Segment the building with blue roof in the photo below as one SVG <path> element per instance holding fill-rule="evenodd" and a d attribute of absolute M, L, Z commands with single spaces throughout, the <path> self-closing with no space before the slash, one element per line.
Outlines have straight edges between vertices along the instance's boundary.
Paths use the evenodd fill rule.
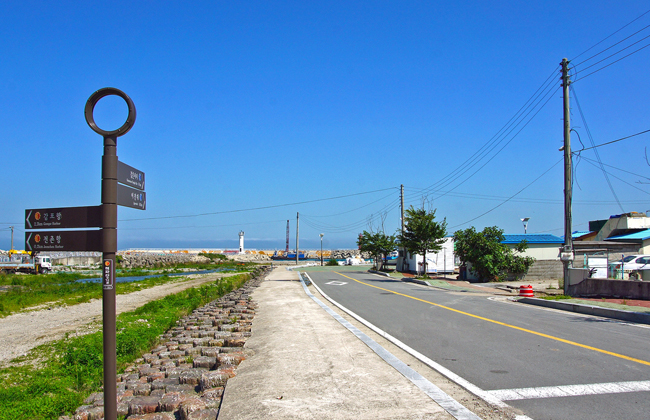
<path fill-rule="evenodd" d="M 528 244 L 528 248 L 522 255 L 534 257 L 538 260 L 554 260 L 559 259 L 559 249 L 563 244 L 564 242 L 562 238 L 558 236 L 550 234 L 505 234 L 502 243 L 507 245 L 512 248 L 513 248 L 522 241 L 526 240 Z"/>

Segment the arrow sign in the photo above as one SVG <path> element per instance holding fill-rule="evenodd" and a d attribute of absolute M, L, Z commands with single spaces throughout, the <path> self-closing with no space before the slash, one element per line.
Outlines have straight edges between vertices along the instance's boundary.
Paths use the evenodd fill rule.
<path fill-rule="evenodd" d="M 30 251 L 102 251 L 102 232 L 99 230 L 88 230 L 84 231 L 34 231 L 25 233 L 25 250 Z"/>
<path fill-rule="evenodd" d="M 25 229 L 83 228 L 102 227 L 102 213 L 101 206 L 91 206 L 87 207 L 50 208 L 42 209 L 29 209 L 25 210 Z"/>
<path fill-rule="evenodd" d="M 140 190 L 145 190 L 145 174 L 141 171 L 134 168 L 118 160 L 117 174 L 117 178 L 118 182 Z"/>
<path fill-rule="evenodd" d="M 117 184 L 117 205 L 124 206 L 142 210 L 146 210 L 146 193 L 142 191 L 119 184 Z"/>

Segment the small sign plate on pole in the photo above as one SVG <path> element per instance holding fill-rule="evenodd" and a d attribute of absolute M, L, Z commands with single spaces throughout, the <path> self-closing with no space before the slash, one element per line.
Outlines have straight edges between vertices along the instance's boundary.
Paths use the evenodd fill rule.
<path fill-rule="evenodd" d="M 117 187 L 117 204 L 121 206 L 129 207 L 142 210 L 146 210 L 146 192 L 135 189 L 124 185 L 118 184 Z"/>
<path fill-rule="evenodd" d="M 103 274 L 102 278 L 103 284 L 103 289 L 110 290 L 114 288 L 115 280 L 115 270 L 114 266 L 113 261 L 109 259 L 105 259 L 103 262 Z"/>
<path fill-rule="evenodd" d="M 25 229 L 84 228 L 97 228 L 102 227 L 102 213 L 101 206 L 90 206 L 86 207 L 75 207 L 57 208 L 35 209 L 25 209 Z"/>
<path fill-rule="evenodd" d="M 140 190 L 145 190 L 145 174 L 141 171 L 134 168 L 118 160 L 117 173 L 117 180 L 118 182 Z"/>
<path fill-rule="evenodd" d="M 99 230 L 87 230 L 83 231 L 33 231 L 25 233 L 25 250 L 30 251 L 93 251 L 102 252 L 102 232 Z"/>

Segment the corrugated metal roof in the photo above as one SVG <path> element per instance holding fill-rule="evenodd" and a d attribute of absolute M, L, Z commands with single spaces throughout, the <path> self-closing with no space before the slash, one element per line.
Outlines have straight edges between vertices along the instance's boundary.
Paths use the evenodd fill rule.
<path fill-rule="evenodd" d="M 505 239 L 501 243 L 508 244 L 516 244 L 520 242 L 525 239 L 529 244 L 561 244 L 564 242 L 563 239 L 555 235 L 549 234 L 504 234 Z"/>
<path fill-rule="evenodd" d="M 575 238 L 583 236 L 587 234 L 591 233 L 591 231 L 576 231 L 572 232 L 572 238 Z"/>
<path fill-rule="evenodd" d="M 645 229 L 647 230 L 644 230 L 633 233 L 622 235 L 607 238 L 604 240 L 645 240 L 650 238 L 650 229 Z"/>

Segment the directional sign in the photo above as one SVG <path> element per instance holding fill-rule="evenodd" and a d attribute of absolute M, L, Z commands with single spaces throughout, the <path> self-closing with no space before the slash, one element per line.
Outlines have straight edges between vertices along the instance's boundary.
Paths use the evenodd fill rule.
<path fill-rule="evenodd" d="M 117 187 L 117 205 L 124 206 L 142 210 L 146 210 L 146 193 L 133 188 L 128 187 L 124 185 L 118 184 Z"/>
<path fill-rule="evenodd" d="M 145 176 L 144 172 L 140 171 L 118 160 L 117 175 L 118 182 L 140 190 L 145 190 Z"/>
<path fill-rule="evenodd" d="M 90 206 L 88 207 L 76 207 L 58 208 L 36 209 L 29 209 L 25 210 L 25 229 L 83 228 L 102 227 L 102 213 L 101 206 Z"/>
<path fill-rule="evenodd" d="M 25 233 L 25 250 L 30 251 L 102 251 L 102 234 L 100 230 L 87 230 L 83 231 L 33 231 Z"/>

